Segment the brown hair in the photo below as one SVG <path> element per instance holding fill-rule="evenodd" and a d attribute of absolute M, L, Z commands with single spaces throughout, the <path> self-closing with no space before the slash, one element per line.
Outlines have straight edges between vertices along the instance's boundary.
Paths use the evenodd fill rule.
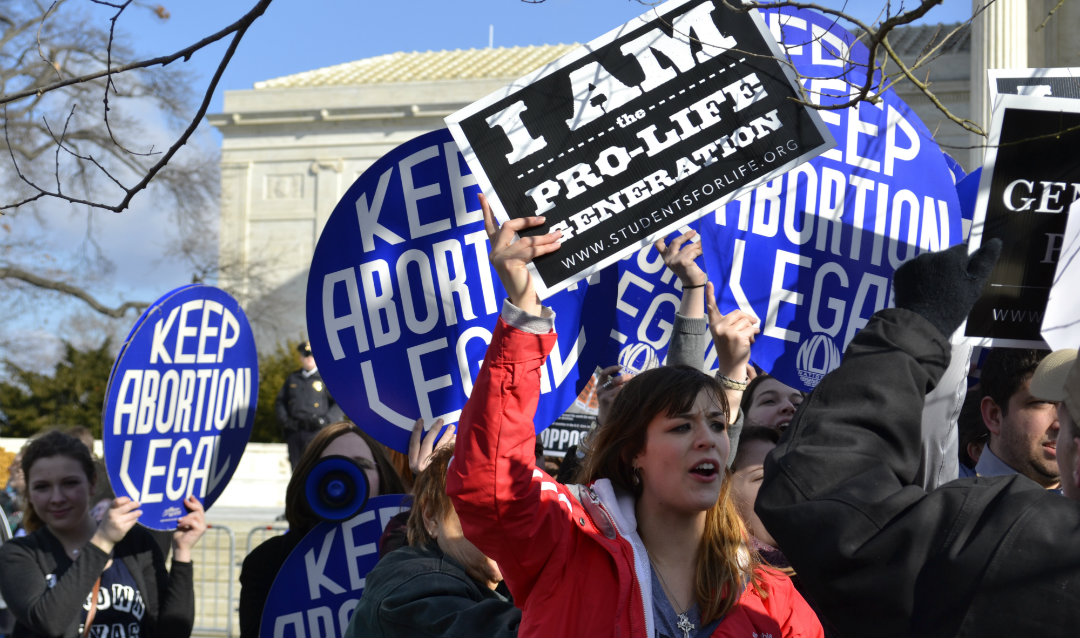
<path fill-rule="evenodd" d="M 766 442 L 775 446 L 779 444 L 780 432 L 774 428 L 757 425 L 745 425 L 739 437 L 737 450 L 731 465 L 731 470 L 734 472 L 739 470 L 745 457 L 745 453 L 748 449 L 747 444 L 755 442 Z"/>
<path fill-rule="evenodd" d="M 21 464 L 26 482 L 27 496 L 31 488 L 31 469 L 36 460 L 56 456 L 64 456 L 79 462 L 92 489 L 96 479 L 96 470 L 92 456 L 82 441 L 59 430 L 51 430 L 29 440 L 23 448 Z M 43 523 L 35 511 L 29 496 L 25 500 L 25 510 L 23 520 L 23 526 L 29 533 L 41 528 Z"/>
<path fill-rule="evenodd" d="M 428 533 L 424 517 L 443 519 L 452 511 L 453 505 L 446 491 L 446 478 L 449 462 L 455 451 L 450 447 L 443 447 L 435 450 L 431 457 L 429 466 L 415 477 L 412 509 L 409 515 L 407 525 L 407 536 L 408 544 L 415 547 L 422 546 L 434 540 Z"/>
<path fill-rule="evenodd" d="M 648 426 L 656 415 L 674 416 L 689 411 L 701 392 L 705 392 L 729 415 L 729 407 L 723 387 L 712 377 L 690 366 L 665 366 L 641 373 L 629 381 L 617 395 L 607 419 L 595 432 L 590 455 L 586 458 L 581 477 L 588 482 L 608 478 L 616 488 L 640 498 L 642 487 L 634 481 L 633 460 L 645 446 Z M 701 609 L 702 623 L 708 623 L 722 616 L 733 607 L 747 579 L 752 578 L 759 559 L 746 545 L 747 533 L 730 497 L 730 472 L 726 470 L 718 501 L 706 513 L 704 533 L 699 546 L 695 584 L 696 599 Z"/>
<path fill-rule="evenodd" d="M 744 392 L 740 404 L 740 409 L 745 416 L 752 406 L 754 397 L 761 384 L 768 379 L 775 379 L 782 384 L 783 382 L 766 373 L 761 373 L 751 380 Z M 799 391 L 805 398 L 806 392 Z"/>
<path fill-rule="evenodd" d="M 310 472 L 318 462 L 323 451 L 336 439 L 347 434 L 359 435 L 368 445 L 375 460 L 380 484 L 379 495 L 404 493 L 404 487 L 400 477 L 389 460 L 382 445 L 376 441 L 354 424 L 349 422 L 338 422 L 321 429 L 302 454 L 294 470 L 287 487 L 285 500 L 286 508 L 286 518 L 292 530 L 305 533 L 322 521 L 315 514 L 306 500 L 305 491 L 305 482 Z"/>

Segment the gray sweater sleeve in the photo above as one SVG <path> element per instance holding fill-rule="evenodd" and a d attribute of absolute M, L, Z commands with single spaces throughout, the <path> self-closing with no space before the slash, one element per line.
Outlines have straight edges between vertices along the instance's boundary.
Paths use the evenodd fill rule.
<path fill-rule="evenodd" d="M 667 365 L 688 365 L 704 371 L 704 353 L 708 344 L 707 330 L 708 326 L 707 321 L 704 317 L 698 318 L 688 318 L 677 313 L 667 354 Z"/>

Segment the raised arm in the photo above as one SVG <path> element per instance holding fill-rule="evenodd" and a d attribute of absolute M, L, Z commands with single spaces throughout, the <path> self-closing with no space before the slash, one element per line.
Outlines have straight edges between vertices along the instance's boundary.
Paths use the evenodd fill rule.
<path fill-rule="evenodd" d="M 745 417 L 739 409 L 744 393 L 753 373 L 753 368 L 750 364 L 751 347 L 759 330 L 757 318 L 741 310 L 736 309 L 726 314 L 721 313 L 716 304 L 713 284 L 710 282 L 706 287 L 706 299 L 709 327 L 718 361 L 717 378 L 723 386 L 730 410 L 729 419 L 729 430 L 730 450 L 728 464 L 729 468 L 733 464 L 737 450 Z"/>
<path fill-rule="evenodd" d="M 486 200 L 481 200 L 491 248 L 490 259 L 509 295 L 492 336 L 485 359 L 459 422 L 454 455 L 447 474 L 447 488 L 467 539 L 498 563 L 517 604 L 523 605 L 551 551 L 565 536 L 575 502 L 569 492 L 535 466 L 535 437 L 533 420 L 540 392 L 540 370 L 556 339 L 551 311 L 542 307 L 533 287 L 527 264 L 537 256 L 557 250 L 561 233 L 513 239 L 517 232 L 543 223 L 543 217 L 515 218 L 498 228 Z"/>
<path fill-rule="evenodd" d="M 955 331 L 978 296 L 1001 247 L 991 243 L 968 260 L 965 246 L 921 256 L 897 270 L 894 283 L 897 308 L 879 311 L 849 345 L 839 368 L 826 376 L 810 396 L 765 466 L 765 475 L 755 509 L 798 572 L 801 582 L 841 633 L 903 634 L 923 630 L 936 619 L 933 605 L 950 605 L 947 595 L 935 601 L 925 583 L 943 578 L 958 599 L 979 572 L 958 568 L 957 563 L 983 561 L 996 550 L 995 538 L 979 537 L 976 522 L 982 512 L 963 513 L 976 499 L 970 492 L 945 488 L 929 493 L 915 483 L 920 462 L 920 428 L 924 396 L 935 386 L 949 363 L 950 347 L 946 335 Z M 951 539 L 958 534 L 971 535 L 955 555 L 946 550 Z M 991 502 L 996 488 L 987 488 L 979 497 Z M 959 629 L 936 627 L 938 634 Z"/>
<path fill-rule="evenodd" d="M 695 261 L 702 253 L 701 243 L 692 241 L 697 233 L 691 229 L 668 243 L 663 237 L 656 240 L 654 246 L 662 257 L 666 267 L 676 275 L 682 287 L 680 305 L 677 311 L 667 355 L 667 365 L 689 365 L 699 369 L 704 369 L 707 324 L 704 313 L 705 288 L 708 277 Z"/>
<path fill-rule="evenodd" d="M 758 331 L 756 318 L 738 309 L 725 315 L 716 307 L 714 287 L 695 260 L 703 253 L 701 243 L 693 241 L 697 231 L 691 230 L 668 242 L 663 238 L 656 239 L 654 246 L 661 255 L 665 264 L 678 278 L 683 288 L 668 350 L 666 365 L 687 365 L 705 371 L 704 354 L 707 346 L 706 330 L 711 334 L 717 357 L 717 377 L 724 386 L 729 408 L 728 418 L 730 447 L 728 466 L 733 464 L 743 423 L 739 408 L 749 377 L 750 348 Z"/>

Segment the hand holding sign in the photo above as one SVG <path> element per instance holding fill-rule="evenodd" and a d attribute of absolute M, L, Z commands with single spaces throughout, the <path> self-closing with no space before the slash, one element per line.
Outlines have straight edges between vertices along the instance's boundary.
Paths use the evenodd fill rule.
<path fill-rule="evenodd" d="M 542 236 L 522 237 L 514 242 L 514 235 L 525 229 L 543 225 L 544 216 L 534 216 L 511 219 L 500 227 L 496 222 L 486 198 L 481 193 L 480 200 L 484 217 L 485 228 L 491 244 L 489 259 L 495 269 L 511 303 L 530 314 L 539 315 L 542 307 L 534 287 L 528 264 L 537 257 L 551 253 L 560 247 L 561 231 L 557 230 Z"/>
<path fill-rule="evenodd" d="M 113 499 L 110 506 L 99 523 L 96 531 L 91 540 L 93 544 L 106 553 L 111 553 L 115 544 L 119 543 L 136 523 L 142 513 L 140 509 L 140 503 L 129 498 L 121 496 Z"/>
<path fill-rule="evenodd" d="M 188 513 L 177 521 L 177 529 L 173 534 L 172 543 L 174 560 L 181 562 L 190 562 L 192 549 L 207 529 L 205 518 L 205 512 L 202 504 L 193 494 L 184 499 L 183 503 Z"/>

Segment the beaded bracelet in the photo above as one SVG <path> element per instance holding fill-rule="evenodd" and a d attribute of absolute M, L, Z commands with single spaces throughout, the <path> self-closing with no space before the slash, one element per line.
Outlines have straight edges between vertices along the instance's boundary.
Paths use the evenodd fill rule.
<path fill-rule="evenodd" d="M 730 378 L 718 372 L 715 374 L 722 386 L 727 389 L 739 391 L 745 391 L 749 382 L 749 377 L 743 381 L 738 381 Z"/>

